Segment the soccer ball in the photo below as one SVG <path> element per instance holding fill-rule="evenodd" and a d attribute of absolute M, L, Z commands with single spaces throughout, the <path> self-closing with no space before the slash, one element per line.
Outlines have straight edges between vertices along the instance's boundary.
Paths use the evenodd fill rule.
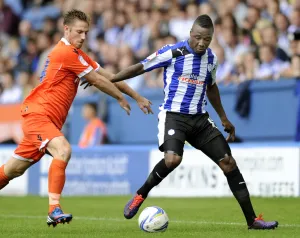
<path fill-rule="evenodd" d="M 162 208 L 155 206 L 150 206 L 152 207 L 147 207 L 143 210 L 139 216 L 139 217 L 138 221 L 140 229 L 146 232 L 163 232 L 167 229 L 169 221 L 169 219 L 166 213 Z"/>

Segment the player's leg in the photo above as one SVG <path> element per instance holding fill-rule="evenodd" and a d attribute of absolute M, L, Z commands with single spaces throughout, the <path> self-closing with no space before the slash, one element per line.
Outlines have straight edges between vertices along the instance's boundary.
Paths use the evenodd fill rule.
<path fill-rule="evenodd" d="M 239 203 L 243 211 L 248 224 L 248 225 L 252 224 L 256 216 L 251 203 L 249 193 L 244 179 L 237 166 L 235 161 L 231 155 L 231 151 L 229 146 L 224 137 L 220 135 L 200 147 L 199 149 L 215 162 L 222 170 L 227 179 L 230 188 L 233 194 Z"/>
<path fill-rule="evenodd" d="M 59 136 L 52 139 L 47 145 L 47 150 L 53 157 L 49 170 L 48 177 L 49 206 L 49 210 L 47 224 L 55 226 L 55 224 L 68 222 L 72 220 L 72 214 L 64 214 L 60 206 L 60 199 L 62 191 L 63 190 L 66 178 L 65 172 L 68 162 L 71 157 L 71 147 L 69 143 L 64 136 Z"/>
<path fill-rule="evenodd" d="M 182 159 L 184 143 L 179 140 L 175 139 L 173 140 L 169 140 L 164 143 L 164 158 L 157 163 L 148 177 L 146 181 L 143 185 L 137 192 L 137 194 L 141 195 L 144 199 L 147 197 L 152 188 L 156 186 L 174 170 L 181 163 Z"/>
<path fill-rule="evenodd" d="M 11 180 L 22 175 L 31 165 L 32 164 L 28 161 L 17 159 L 13 157 L 11 157 L 7 162 L 0 167 L 0 190 L 4 188 L 9 182 Z"/>
<path fill-rule="evenodd" d="M 69 214 L 64 214 L 60 208 L 60 195 L 63 189 L 65 181 L 65 170 L 71 154 L 71 148 L 68 142 L 60 131 L 46 115 L 31 113 L 24 117 L 23 130 L 27 141 L 31 143 L 30 149 L 35 151 L 34 161 L 37 162 L 45 153 L 47 150 L 53 157 L 53 159 L 49 169 L 48 181 L 49 189 L 49 210 L 47 224 L 55 226 L 59 223 L 71 220 L 73 215 Z M 24 157 L 23 150 L 16 150 L 16 154 Z M 34 154 L 32 150 L 30 154 Z"/>
<path fill-rule="evenodd" d="M 159 141 L 159 148 L 164 154 L 164 158 L 159 161 L 155 166 L 151 172 L 143 185 L 138 190 L 136 194 L 126 205 L 124 209 L 124 214 L 125 218 L 130 219 L 137 213 L 139 208 L 148 195 L 152 188 L 156 186 L 166 177 L 181 163 L 185 138 L 185 123 L 186 119 L 179 114 L 162 114 L 162 112 L 159 117 L 159 126 L 158 124 L 159 131 L 158 135 Z"/>
<path fill-rule="evenodd" d="M 22 175 L 30 166 L 38 161 L 43 155 L 43 153 L 39 152 L 35 145 L 29 141 L 25 136 L 23 139 L 15 150 L 11 158 L 5 164 L 0 167 L 0 190 L 6 186 L 9 182 L 10 180 L 14 179 L 14 178 Z"/>
<path fill-rule="evenodd" d="M 181 163 L 184 144 L 183 142 L 176 139 L 164 142 L 164 146 L 165 150 L 164 154 L 164 158 L 159 161 L 155 166 L 151 172 L 143 185 L 138 190 L 136 194 L 126 205 L 124 209 L 124 214 L 125 218 L 130 219 L 137 213 L 139 208 L 147 197 L 149 192 L 156 186 L 165 178 Z"/>
<path fill-rule="evenodd" d="M 243 212 L 247 222 L 249 229 L 273 229 L 279 225 L 277 221 L 270 222 L 266 222 L 261 219 L 261 217 L 256 217 L 250 198 L 249 192 L 244 179 L 233 157 L 232 157 L 230 148 L 227 142 L 223 136 L 219 135 L 207 143 L 195 148 L 199 149 L 214 161 L 222 170 L 227 179 L 230 188 L 232 192 L 239 204 Z M 192 143 L 197 146 L 194 140 Z"/>

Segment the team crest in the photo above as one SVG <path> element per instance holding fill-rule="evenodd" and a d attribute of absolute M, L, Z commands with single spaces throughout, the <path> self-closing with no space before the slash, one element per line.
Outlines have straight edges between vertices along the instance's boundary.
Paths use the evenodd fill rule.
<path fill-rule="evenodd" d="M 174 129 L 170 129 L 168 132 L 168 136 L 169 135 L 171 136 L 175 134 L 175 130 Z"/>
<path fill-rule="evenodd" d="M 76 77 L 74 81 L 75 84 L 79 83 L 80 79 L 79 77 Z"/>

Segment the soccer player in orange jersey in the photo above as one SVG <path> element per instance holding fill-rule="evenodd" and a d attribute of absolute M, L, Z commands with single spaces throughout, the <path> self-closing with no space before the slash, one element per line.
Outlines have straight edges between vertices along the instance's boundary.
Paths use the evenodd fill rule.
<path fill-rule="evenodd" d="M 107 78 L 113 75 L 106 71 L 93 61 L 80 49 L 85 41 L 89 26 L 89 20 L 85 13 L 77 10 L 73 10 L 66 13 L 64 17 L 64 36 L 61 40 L 54 48 L 49 55 L 45 65 L 45 68 L 40 78 L 41 83 L 37 86 L 23 102 L 21 112 L 23 119 L 23 127 L 24 137 L 12 156 L 6 164 L 0 167 L 0 190 L 6 186 L 10 180 L 21 175 L 32 165 L 40 160 L 46 152 L 53 156 L 53 160 L 49 169 L 48 183 L 49 195 L 49 208 L 47 224 L 55 226 L 59 223 L 64 223 L 72 220 L 72 215 L 63 213 L 60 206 L 60 198 L 64 185 L 66 177 L 65 172 L 66 167 L 71 156 L 71 146 L 62 133 L 61 129 L 66 119 L 68 112 L 76 94 L 80 78 L 84 77 L 88 82 L 100 90 L 117 99 L 121 107 L 129 114 L 130 110 L 130 106 L 122 94 L 122 92 L 130 96 L 136 100 L 140 108 L 147 114 L 152 112 L 150 105 L 151 102 L 139 95 L 124 83 L 119 83 L 115 84 L 111 83 Z"/>

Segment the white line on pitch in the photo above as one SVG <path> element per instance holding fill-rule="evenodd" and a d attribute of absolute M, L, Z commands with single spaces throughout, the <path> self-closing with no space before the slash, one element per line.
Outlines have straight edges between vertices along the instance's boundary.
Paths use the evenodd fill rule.
<path fill-rule="evenodd" d="M 175 220 L 171 220 L 169 221 L 174 223 L 191 224 L 199 224 L 199 225 L 203 224 L 212 225 L 231 225 L 246 226 L 246 224 L 245 223 L 231 222 L 219 222 L 203 221 Z M 87 217 L 77 216 L 73 218 L 76 220 L 81 220 L 100 221 L 108 221 L 123 222 L 127 222 L 129 221 L 125 219 L 104 217 Z M 16 218 L 35 219 L 46 219 L 47 216 L 36 216 L 16 215 L 8 215 L 0 214 L 0 219 L 3 218 Z M 300 228 L 300 224 L 281 224 L 278 226 L 283 227 L 295 227 Z"/>

